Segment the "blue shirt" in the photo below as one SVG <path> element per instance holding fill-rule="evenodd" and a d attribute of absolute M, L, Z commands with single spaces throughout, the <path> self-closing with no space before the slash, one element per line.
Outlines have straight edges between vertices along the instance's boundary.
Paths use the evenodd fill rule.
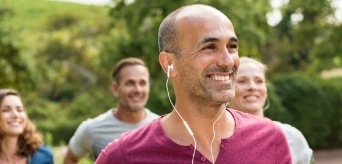
<path fill-rule="evenodd" d="M 30 156 L 29 156 L 28 160 L 28 164 L 54 164 L 53 154 L 50 148 L 46 146 L 41 146 Z"/>

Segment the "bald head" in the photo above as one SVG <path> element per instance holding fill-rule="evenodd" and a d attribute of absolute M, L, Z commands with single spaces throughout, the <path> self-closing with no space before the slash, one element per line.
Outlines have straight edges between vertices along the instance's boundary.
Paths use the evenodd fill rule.
<path fill-rule="evenodd" d="M 222 21 L 226 21 L 231 23 L 229 19 L 221 12 L 215 8 L 211 6 L 204 5 L 198 4 L 192 5 L 184 6 L 172 12 L 164 19 L 159 28 L 158 38 L 159 52 L 165 51 L 163 52 L 173 53 L 177 56 L 180 56 L 181 53 L 177 41 L 179 37 L 181 37 L 179 25 L 182 24 L 188 24 L 184 27 L 196 26 L 196 24 L 209 19 L 218 19 Z"/>
<path fill-rule="evenodd" d="M 226 20 L 230 21 L 229 20 L 226 15 L 225 16 L 222 12 L 211 6 L 210 6 L 198 4 L 194 5 L 185 6 L 182 8 L 180 8 L 180 12 L 177 14 L 176 19 L 177 17 L 176 21 L 186 18 L 198 18 L 196 19 L 205 18 L 209 18 L 207 17 L 213 18 L 213 17 L 222 19 Z"/>

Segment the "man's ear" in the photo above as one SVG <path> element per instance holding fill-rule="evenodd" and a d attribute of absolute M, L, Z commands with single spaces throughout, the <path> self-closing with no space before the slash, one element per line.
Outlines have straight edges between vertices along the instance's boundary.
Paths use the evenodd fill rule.
<path fill-rule="evenodd" d="M 114 96 L 117 97 L 118 97 L 119 93 L 119 87 L 117 83 L 115 82 L 113 82 L 111 88 Z"/>
<path fill-rule="evenodd" d="M 173 65 L 173 54 L 165 52 L 161 52 L 159 55 L 159 62 L 164 72 L 167 74 L 168 70 L 168 66 Z M 171 69 L 170 71 L 172 71 Z"/>

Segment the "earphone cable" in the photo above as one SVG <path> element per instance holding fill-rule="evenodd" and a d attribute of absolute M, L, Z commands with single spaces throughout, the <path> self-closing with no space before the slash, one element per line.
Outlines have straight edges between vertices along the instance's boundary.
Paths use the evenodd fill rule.
<path fill-rule="evenodd" d="M 194 163 L 194 159 L 197 146 L 197 145 L 194 135 L 189 126 L 180 114 L 172 102 L 172 100 L 171 100 L 168 88 L 168 86 L 169 76 L 166 81 L 166 87 L 168 98 L 172 106 L 183 122 L 184 125 L 188 131 L 190 135 L 193 139 L 194 143 L 194 150 L 192 160 L 192 164 Z M 213 143 L 216 136 L 215 127 L 216 122 L 220 119 L 223 114 L 225 110 L 223 110 L 218 118 L 214 121 L 213 126 L 213 138 L 212 138 L 210 150 L 211 150 L 211 156 L 213 163 L 215 163 L 213 155 Z"/>
<path fill-rule="evenodd" d="M 170 96 L 168 88 L 168 84 L 169 78 L 168 76 L 166 82 L 166 87 L 168 98 L 172 106 L 183 122 L 184 125 L 188 131 L 190 135 L 193 139 L 194 143 L 194 149 L 192 159 L 192 164 L 194 164 L 194 159 L 197 147 L 197 145 L 194 135 L 191 130 L 189 126 L 180 114 L 172 102 Z"/>
<path fill-rule="evenodd" d="M 220 115 L 215 121 L 213 124 L 213 137 L 211 143 L 211 156 L 213 163 L 215 163 L 213 155 L 213 144 L 216 134 L 215 130 L 215 126 L 216 122 L 220 119 L 225 110 L 223 110 Z"/>

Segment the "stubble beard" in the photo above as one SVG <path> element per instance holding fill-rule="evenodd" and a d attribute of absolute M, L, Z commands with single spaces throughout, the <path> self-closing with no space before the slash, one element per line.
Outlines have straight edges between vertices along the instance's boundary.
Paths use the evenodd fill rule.
<path fill-rule="evenodd" d="M 203 105 L 207 105 L 211 103 L 218 105 L 220 105 L 225 104 L 233 99 L 235 95 L 235 86 L 233 82 L 229 84 L 228 88 L 218 88 L 212 84 L 208 83 L 206 83 L 203 81 L 200 83 L 198 83 L 199 80 L 190 79 L 182 81 L 185 83 L 185 89 L 189 94 L 189 98 L 192 102 L 197 103 L 203 103 Z M 196 84 L 197 82 L 197 85 L 193 85 Z"/>

